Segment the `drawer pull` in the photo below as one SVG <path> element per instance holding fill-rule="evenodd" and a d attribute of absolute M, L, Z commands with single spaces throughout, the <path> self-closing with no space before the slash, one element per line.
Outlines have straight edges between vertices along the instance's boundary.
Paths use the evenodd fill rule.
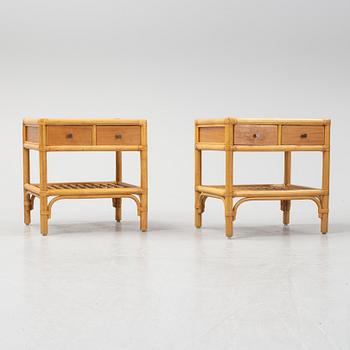
<path fill-rule="evenodd" d="M 261 134 L 255 133 L 251 136 L 255 139 L 259 139 L 260 135 Z"/>
<path fill-rule="evenodd" d="M 73 133 L 67 133 L 66 136 L 67 139 L 73 139 Z"/>
<path fill-rule="evenodd" d="M 306 133 L 304 133 L 299 136 L 304 139 L 307 138 L 308 134 Z"/>
<path fill-rule="evenodd" d="M 122 139 L 122 134 L 116 134 L 115 137 L 117 139 Z"/>

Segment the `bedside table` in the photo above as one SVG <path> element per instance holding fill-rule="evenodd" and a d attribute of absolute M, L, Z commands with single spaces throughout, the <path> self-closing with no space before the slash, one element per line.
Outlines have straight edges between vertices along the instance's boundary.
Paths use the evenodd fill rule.
<path fill-rule="evenodd" d="M 321 233 L 327 233 L 328 229 L 329 187 L 330 161 L 330 119 L 253 119 L 228 118 L 222 119 L 195 120 L 195 227 L 200 228 L 202 224 L 202 214 L 205 208 L 205 202 L 208 197 L 218 198 L 224 201 L 226 226 L 226 237 L 233 237 L 233 222 L 236 218 L 237 210 L 242 203 L 253 200 L 280 200 L 283 213 L 283 222 L 286 226 L 290 220 L 290 208 L 291 200 L 312 200 L 317 206 L 319 216 L 321 220 Z M 249 152 L 247 151 L 262 152 L 284 152 L 284 182 L 280 184 L 260 184 L 238 185 L 233 184 L 233 152 Z M 291 184 L 291 155 L 292 151 L 318 151 L 323 153 L 322 180 L 322 188 L 313 188 L 299 185 Z M 225 185 L 202 185 L 202 152 L 205 150 L 225 151 L 226 166 Z M 234 205 L 233 198 L 239 198 Z"/>
<path fill-rule="evenodd" d="M 140 217 L 140 230 L 147 231 L 147 197 L 148 193 L 147 184 L 148 180 L 147 169 L 147 122 L 143 120 L 111 119 L 23 119 L 23 172 L 24 194 L 24 223 L 28 225 L 31 221 L 30 212 L 33 208 L 35 196 L 40 199 L 40 227 L 42 235 L 48 235 L 48 220 L 51 216 L 52 205 L 59 200 L 68 199 L 111 198 L 115 211 L 115 217 L 116 221 L 121 221 L 121 210 L 122 198 L 130 198 L 136 203 L 137 212 Z M 47 152 L 63 152 L 70 151 L 114 151 L 116 156 L 116 173 L 115 180 L 107 182 L 85 182 L 47 183 Z M 122 155 L 123 151 L 140 151 L 141 174 L 140 179 L 140 186 L 122 182 Z M 39 151 L 40 182 L 35 184 L 30 182 L 30 150 Z M 48 202 L 49 196 L 53 198 Z"/>

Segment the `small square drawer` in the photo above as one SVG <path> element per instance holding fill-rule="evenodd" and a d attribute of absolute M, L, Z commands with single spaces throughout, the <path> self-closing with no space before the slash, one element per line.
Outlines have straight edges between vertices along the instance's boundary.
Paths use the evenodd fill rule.
<path fill-rule="evenodd" d="M 38 143 L 39 141 L 39 130 L 38 126 L 27 126 L 26 129 L 26 141 L 29 142 L 34 143 Z"/>
<path fill-rule="evenodd" d="M 324 126 L 296 126 L 286 125 L 282 127 L 282 144 L 285 145 L 324 145 Z"/>
<path fill-rule="evenodd" d="M 225 143 L 225 127 L 223 126 L 210 126 L 208 127 L 199 127 L 199 142 L 208 143 Z"/>
<path fill-rule="evenodd" d="M 92 145 L 92 126 L 56 125 L 49 125 L 47 128 L 47 145 L 51 146 L 70 145 Z"/>
<path fill-rule="evenodd" d="M 97 145 L 140 145 L 141 141 L 141 127 L 133 125 L 121 125 L 119 126 L 97 126 Z"/>
<path fill-rule="evenodd" d="M 251 125 L 239 124 L 234 126 L 234 145 L 277 145 L 277 125 Z"/>

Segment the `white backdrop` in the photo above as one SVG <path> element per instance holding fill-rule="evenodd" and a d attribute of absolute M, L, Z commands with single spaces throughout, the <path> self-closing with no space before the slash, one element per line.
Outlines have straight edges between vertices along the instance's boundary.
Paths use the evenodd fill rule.
<path fill-rule="evenodd" d="M 28 2 L 14 0 L 0 3 L 0 83 L 2 222 L 20 222 L 22 218 L 21 120 L 24 116 L 41 117 L 108 117 L 147 118 L 149 122 L 149 160 L 150 224 L 165 216 L 170 220 L 191 222 L 193 212 L 193 120 L 197 118 L 233 116 L 252 117 L 332 117 L 332 130 L 330 223 L 348 220 L 348 178 L 349 140 L 350 44 L 349 2 L 345 0 L 319 1 L 181 1 L 98 1 L 65 0 L 50 2 L 41 0 Z M 101 180 L 114 178 L 113 154 L 71 153 L 49 155 L 49 180 Z M 282 182 L 282 154 L 244 154 L 236 156 L 235 182 Z M 53 210 L 53 220 L 80 218 L 91 220 L 113 218 L 110 201 L 60 202 Z M 293 158 L 294 183 L 320 184 L 320 154 L 296 154 Z M 241 208 L 238 223 L 280 219 L 279 203 L 251 203 Z M 222 154 L 213 152 L 205 156 L 206 182 L 219 182 L 223 180 L 224 163 Z M 313 203 L 296 203 L 293 207 L 292 221 L 318 223 Z M 126 155 L 125 176 L 129 181 L 138 180 L 136 155 Z M 223 210 L 221 202 L 211 201 L 208 206 L 208 216 L 223 223 Z M 136 219 L 135 208 L 128 202 L 124 215 Z M 38 211 L 34 212 L 33 222 L 38 222 Z"/>
<path fill-rule="evenodd" d="M 350 12 L 350 0 L 191 0 L 102 0 L 0 1 L 0 183 L 1 187 L 0 216 L 0 350 L 143 349 L 168 350 L 257 349 L 309 350 L 349 349 L 350 299 L 349 204 Z M 240 208 L 235 226 L 235 239 L 227 240 L 224 234 L 224 212 L 221 200 L 208 200 L 202 230 L 195 230 L 193 223 L 194 144 L 194 118 L 255 117 L 332 117 L 330 228 L 328 235 L 319 235 L 319 221 L 314 202 L 293 202 L 290 228 L 284 228 L 278 202 L 248 203 Z M 134 204 L 126 200 L 122 223 L 115 223 L 111 200 L 60 201 L 53 208 L 48 238 L 39 234 L 39 204 L 35 203 L 31 227 L 23 225 L 21 121 L 24 116 L 77 118 L 98 117 L 148 118 L 149 131 L 149 232 L 141 235 Z M 114 178 L 114 154 L 92 153 L 55 153 L 49 155 L 49 181 L 109 180 Z M 242 153 L 235 155 L 235 183 L 282 182 L 283 153 Z M 319 185 L 321 178 L 321 156 L 315 153 L 293 153 L 293 181 L 298 184 Z M 209 151 L 204 157 L 205 183 L 221 183 L 224 178 L 224 154 Z M 131 182 L 138 180 L 137 154 L 125 154 L 124 179 Z M 37 156 L 33 151 L 32 174 L 37 177 Z"/>

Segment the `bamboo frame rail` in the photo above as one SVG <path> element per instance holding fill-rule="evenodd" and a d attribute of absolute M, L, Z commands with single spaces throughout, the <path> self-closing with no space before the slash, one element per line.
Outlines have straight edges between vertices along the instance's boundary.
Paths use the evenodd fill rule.
<path fill-rule="evenodd" d="M 42 235 L 48 235 L 48 219 L 50 219 L 53 204 L 62 199 L 77 199 L 110 198 L 115 209 L 115 219 L 118 223 L 122 217 L 122 198 L 130 198 L 136 203 L 138 217 L 140 215 L 140 231 L 147 231 L 148 193 L 148 183 L 147 164 L 148 160 L 147 139 L 147 120 L 116 119 L 56 119 L 40 118 L 36 119 L 24 118 L 22 127 L 23 149 L 23 179 L 24 201 L 24 223 L 29 225 L 31 221 L 31 211 L 34 207 L 34 198 L 40 198 L 40 228 Z M 47 153 L 58 151 L 115 151 L 115 180 L 100 182 L 77 182 L 47 183 Z M 140 153 L 140 185 L 134 185 L 122 181 L 122 155 L 123 151 L 136 151 Z M 31 183 L 30 172 L 30 150 L 39 151 L 39 159 L 40 179 L 39 183 Z"/>
<path fill-rule="evenodd" d="M 225 211 L 226 237 L 233 237 L 233 222 L 236 218 L 238 207 L 243 203 L 254 200 L 280 200 L 283 216 L 283 224 L 288 225 L 290 221 L 291 200 L 311 200 L 316 204 L 321 222 L 320 231 L 325 234 L 328 230 L 329 200 L 330 154 L 330 119 L 273 119 L 269 118 L 255 119 L 237 118 L 232 117 L 219 119 L 199 119 L 195 121 L 195 226 L 199 229 L 202 225 L 202 215 L 205 209 L 206 198 L 215 198 L 223 200 Z M 233 183 L 234 157 L 234 152 L 252 152 L 284 152 L 284 180 L 282 184 L 237 185 Z M 315 188 L 292 184 L 291 179 L 291 160 L 293 151 L 322 152 L 323 156 L 322 167 L 322 188 Z M 225 152 L 225 185 L 203 185 L 202 180 L 202 152 L 208 150 Z"/>

